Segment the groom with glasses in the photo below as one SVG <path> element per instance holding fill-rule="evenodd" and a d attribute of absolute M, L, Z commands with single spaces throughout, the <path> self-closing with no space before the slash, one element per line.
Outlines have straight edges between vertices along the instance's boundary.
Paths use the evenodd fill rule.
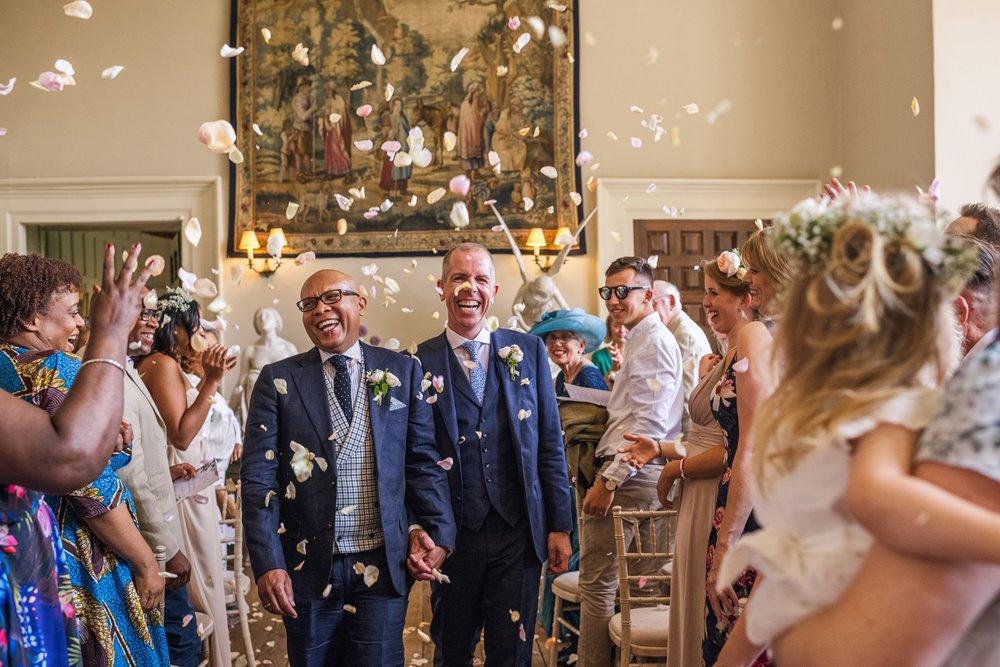
<path fill-rule="evenodd" d="M 578 664 L 585 667 L 606 667 L 611 661 L 612 647 L 607 626 L 614 613 L 618 579 L 617 564 L 613 557 L 615 542 L 613 521 L 607 514 L 611 505 L 619 505 L 625 510 L 662 510 L 657 494 L 657 483 L 664 460 L 655 460 L 637 471 L 622 461 L 618 449 L 629 444 L 624 438 L 624 434 L 642 434 L 661 441 L 679 436 L 684 403 L 681 354 L 678 344 L 653 307 L 653 273 L 648 263 L 639 257 L 623 257 L 613 261 L 606 271 L 605 284 L 598 291 L 608 310 L 612 326 L 624 325 L 627 330 L 624 357 L 609 400 L 607 428 L 595 451 L 601 463 L 593 485 L 589 489 L 578 486 L 578 497 L 584 498 L 581 519 L 580 568 L 581 616 Z M 636 532 L 631 524 L 625 523 L 625 548 L 631 544 Z"/>
<path fill-rule="evenodd" d="M 242 467 L 244 522 L 247 546 L 264 610 L 284 616 L 291 667 L 339 665 L 404 665 L 402 636 L 410 583 L 407 568 L 414 576 L 426 557 L 423 546 L 431 542 L 443 554 L 455 547 L 455 530 L 446 474 L 436 447 L 431 407 L 421 392 L 422 371 L 415 360 L 395 352 L 362 344 L 357 338 L 367 303 L 349 274 L 322 269 L 304 283 L 297 306 L 314 349 L 263 367 L 250 399 Z"/>

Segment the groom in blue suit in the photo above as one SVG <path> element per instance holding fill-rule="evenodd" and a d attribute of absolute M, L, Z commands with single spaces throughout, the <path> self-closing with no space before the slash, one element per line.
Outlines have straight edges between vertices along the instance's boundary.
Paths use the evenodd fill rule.
<path fill-rule="evenodd" d="M 537 337 L 502 329 L 491 333 L 484 327 L 486 315 L 498 291 L 492 257 L 486 247 L 464 242 L 446 253 L 439 287 L 448 312 L 446 332 L 419 345 L 417 354 L 425 372 L 443 379 L 443 391 L 437 395 L 433 408 L 438 450 L 454 462 L 448 474 L 452 508 L 459 527 L 455 554 L 440 567 L 451 583 L 433 583 L 431 635 L 436 645 L 435 665 L 471 665 L 473 652 L 484 627 L 487 665 L 530 665 L 542 561 L 549 560 L 549 573 L 565 573 L 570 556 L 571 500 L 559 417 L 544 343 Z M 416 566 L 426 572 L 443 558 L 425 540 L 425 552 Z"/>
<path fill-rule="evenodd" d="M 431 409 L 421 395 L 422 372 L 414 359 L 357 341 L 366 302 L 353 278 L 338 271 L 326 270 L 313 274 L 303 285 L 299 304 L 305 329 L 316 348 L 264 367 L 254 387 L 247 420 L 242 468 L 243 516 L 247 546 L 264 609 L 284 616 L 291 667 L 331 665 L 404 665 L 402 635 L 410 584 L 406 567 L 426 563 L 425 545 L 434 544 L 436 554 L 454 549 L 456 532 L 446 478 L 435 444 Z"/>

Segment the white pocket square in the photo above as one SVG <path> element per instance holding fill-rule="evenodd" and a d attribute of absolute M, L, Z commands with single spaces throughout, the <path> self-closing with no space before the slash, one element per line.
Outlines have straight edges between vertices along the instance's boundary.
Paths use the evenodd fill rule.
<path fill-rule="evenodd" d="M 390 401 L 389 410 L 394 411 L 400 409 L 406 408 L 408 405 L 400 401 L 394 397 L 390 397 Z"/>

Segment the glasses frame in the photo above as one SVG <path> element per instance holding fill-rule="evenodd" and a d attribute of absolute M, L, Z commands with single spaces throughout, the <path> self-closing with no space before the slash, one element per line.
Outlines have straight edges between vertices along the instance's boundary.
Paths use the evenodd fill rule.
<path fill-rule="evenodd" d="M 626 299 L 631 292 L 638 290 L 651 290 L 652 288 L 648 286 L 637 286 L 619 285 L 614 287 L 604 286 L 598 288 L 599 297 L 604 301 L 609 301 L 613 293 L 620 301 Z"/>
<path fill-rule="evenodd" d="M 140 312 L 139 319 L 144 322 L 147 322 L 152 319 L 156 317 L 157 309 L 143 308 Z"/>
<path fill-rule="evenodd" d="M 334 289 L 323 293 L 316 297 L 307 297 L 297 302 L 296 307 L 302 312 L 308 312 L 316 309 L 321 301 L 328 305 L 333 305 L 337 303 L 342 299 L 344 295 L 355 296 L 360 296 L 360 294 L 351 290 L 341 289 Z"/>

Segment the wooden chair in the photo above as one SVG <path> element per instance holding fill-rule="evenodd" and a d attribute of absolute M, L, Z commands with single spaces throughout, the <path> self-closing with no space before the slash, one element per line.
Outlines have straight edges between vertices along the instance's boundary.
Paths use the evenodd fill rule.
<path fill-rule="evenodd" d="M 242 512 L 241 482 L 226 481 L 227 493 L 235 493 L 235 515 L 233 519 L 223 519 L 220 525 L 233 527 L 234 537 L 224 536 L 221 541 L 227 553 L 223 556 L 227 613 L 237 616 L 242 637 L 247 667 L 257 667 L 253 643 L 249 627 L 249 606 L 246 599 L 251 583 L 250 577 L 245 573 Z"/>
<path fill-rule="evenodd" d="M 669 574 L 630 574 L 630 564 L 634 568 L 634 561 L 642 559 L 667 562 L 673 557 L 669 551 L 657 551 L 657 540 L 646 540 L 646 544 L 641 544 L 639 540 L 634 540 L 630 550 L 626 550 L 624 535 L 624 521 L 649 521 L 676 516 L 676 512 L 671 510 L 647 511 L 623 511 L 619 505 L 612 509 L 614 525 L 616 556 L 619 573 L 619 594 L 620 612 L 609 621 L 609 634 L 618 651 L 618 666 L 622 667 L 637 664 L 632 658 L 663 658 L 659 661 L 643 662 L 643 666 L 651 664 L 666 665 L 669 629 L 669 594 L 638 597 L 632 597 L 630 585 L 648 583 L 660 585 L 669 584 L 671 578 Z M 663 544 L 670 544 L 669 536 L 664 536 Z M 668 525 L 670 521 L 664 520 L 664 525 Z"/>
<path fill-rule="evenodd" d="M 579 637 L 579 628 L 569 622 L 565 616 L 566 612 L 579 611 L 580 607 L 580 595 L 579 570 L 558 575 L 553 581 L 551 590 L 554 596 L 553 619 L 549 637 L 554 640 L 547 643 L 547 649 L 542 653 L 546 667 L 555 667 L 558 658 L 560 629 L 564 628 L 569 632 Z"/>

